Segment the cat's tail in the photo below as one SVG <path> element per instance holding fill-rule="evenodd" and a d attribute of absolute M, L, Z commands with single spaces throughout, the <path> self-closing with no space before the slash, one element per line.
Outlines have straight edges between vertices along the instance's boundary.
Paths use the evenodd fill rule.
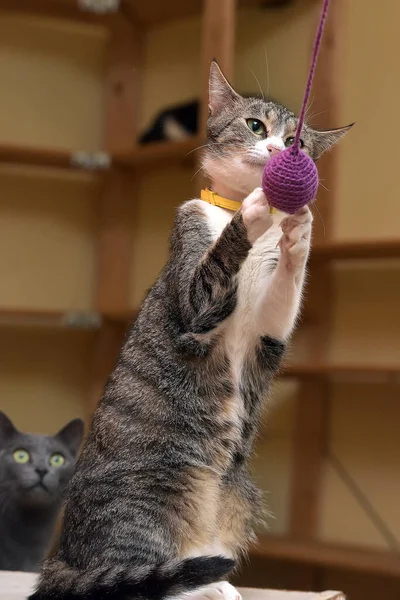
<path fill-rule="evenodd" d="M 169 596 L 175 596 L 199 587 L 224 579 L 235 566 L 234 560 L 221 556 L 203 556 L 177 560 L 172 560 L 156 566 L 118 566 L 103 568 L 99 567 L 86 571 L 79 571 L 71 568 L 64 562 L 56 558 L 48 560 L 44 565 L 40 579 L 35 592 L 27 600 L 79 600 L 89 598 L 93 600 L 126 600 L 133 597 L 141 598 L 145 600 L 160 600 Z"/>

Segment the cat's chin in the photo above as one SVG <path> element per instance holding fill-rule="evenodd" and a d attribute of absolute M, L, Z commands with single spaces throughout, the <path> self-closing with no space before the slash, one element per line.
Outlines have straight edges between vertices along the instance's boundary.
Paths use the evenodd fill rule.
<path fill-rule="evenodd" d="M 215 187 L 222 186 L 228 196 L 230 190 L 236 195 L 245 197 L 249 194 L 256 188 L 261 186 L 265 161 L 256 161 L 248 159 L 244 160 L 244 157 L 231 156 L 227 156 L 222 159 L 209 160 L 206 167 L 207 173 Z"/>
<path fill-rule="evenodd" d="M 53 503 L 55 499 L 51 491 L 42 483 L 38 483 L 23 490 L 20 490 L 20 503 L 27 508 L 36 508 L 49 505 Z"/>

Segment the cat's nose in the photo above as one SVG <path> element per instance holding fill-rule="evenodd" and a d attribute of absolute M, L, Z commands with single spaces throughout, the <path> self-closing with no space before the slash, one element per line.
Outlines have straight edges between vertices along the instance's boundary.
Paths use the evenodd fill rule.
<path fill-rule="evenodd" d="M 268 144 L 267 146 L 267 150 L 268 150 L 270 156 L 273 156 L 279 154 L 281 151 L 281 149 L 276 146 L 272 144 Z"/>
<path fill-rule="evenodd" d="M 37 468 L 35 469 L 37 473 L 40 477 L 42 480 L 47 473 L 49 471 L 45 468 Z"/>

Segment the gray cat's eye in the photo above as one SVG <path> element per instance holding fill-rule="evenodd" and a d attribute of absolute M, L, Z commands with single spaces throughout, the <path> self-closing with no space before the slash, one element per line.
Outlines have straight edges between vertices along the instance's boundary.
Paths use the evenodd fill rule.
<path fill-rule="evenodd" d="M 266 127 L 265 126 L 263 122 L 257 119 L 247 119 L 246 122 L 248 127 L 252 132 L 254 134 L 258 136 L 265 137 L 266 137 L 267 133 Z"/>
<path fill-rule="evenodd" d="M 55 453 L 53 454 L 52 454 L 49 460 L 50 465 L 54 467 L 61 467 L 64 465 L 65 461 L 65 460 L 64 456 L 60 453 Z"/>
<path fill-rule="evenodd" d="M 25 464 L 29 462 L 30 460 L 30 456 L 29 452 L 24 449 L 18 449 L 13 452 L 13 460 L 19 464 Z"/>

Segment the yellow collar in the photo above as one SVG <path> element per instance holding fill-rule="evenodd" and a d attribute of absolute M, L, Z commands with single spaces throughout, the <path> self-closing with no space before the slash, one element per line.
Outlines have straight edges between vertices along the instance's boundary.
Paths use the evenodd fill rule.
<path fill-rule="evenodd" d="M 232 200 L 225 198 L 210 190 L 208 188 L 201 190 L 201 199 L 206 202 L 212 205 L 216 206 L 233 211 L 236 211 L 240 209 L 242 203 L 239 201 Z M 278 211 L 272 207 L 270 207 L 270 214 L 274 214 Z"/>
<path fill-rule="evenodd" d="M 219 207 L 233 211 L 237 211 L 241 206 L 241 202 L 239 201 L 232 200 L 222 197 L 216 193 L 207 188 L 202 190 L 201 191 L 201 199 L 207 202 L 212 205 L 219 206 Z"/>

